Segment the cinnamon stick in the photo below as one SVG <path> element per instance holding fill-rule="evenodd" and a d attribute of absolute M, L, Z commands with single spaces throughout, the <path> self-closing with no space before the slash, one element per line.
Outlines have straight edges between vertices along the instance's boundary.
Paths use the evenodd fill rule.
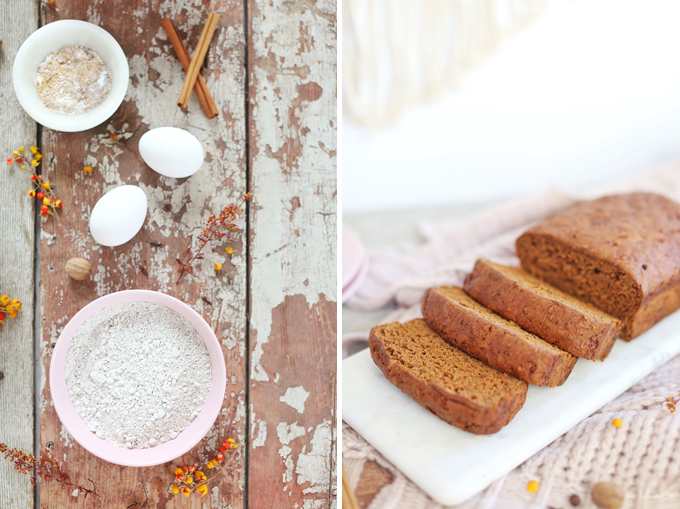
<path fill-rule="evenodd" d="M 218 14 L 211 12 L 208 17 L 203 29 L 202 33 L 191 61 L 178 102 L 178 105 L 182 108 L 186 108 L 191 92 L 194 87 L 202 63 L 207 53 L 209 45 L 216 29 L 219 18 Z"/>
<path fill-rule="evenodd" d="M 174 49 L 177 56 L 185 71 L 189 70 L 191 58 L 174 25 L 168 17 L 161 21 L 161 24 L 167 34 L 168 38 Z M 198 74 L 194 90 L 201 105 L 206 115 L 209 119 L 213 118 L 219 114 L 217 107 L 212 97 L 202 76 Z"/>

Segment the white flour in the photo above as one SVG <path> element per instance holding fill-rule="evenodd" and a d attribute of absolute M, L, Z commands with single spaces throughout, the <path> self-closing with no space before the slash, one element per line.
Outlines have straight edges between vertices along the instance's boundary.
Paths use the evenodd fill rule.
<path fill-rule="evenodd" d="M 143 448 L 156 446 L 174 438 L 190 424 L 203 407 L 211 386 L 211 371 L 209 355 L 200 336 L 184 317 L 164 306 L 145 302 L 131 302 L 112 305 L 94 314 L 77 331 L 68 350 L 65 369 L 67 389 L 78 413 L 91 430 L 99 437 L 120 447 Z"/>

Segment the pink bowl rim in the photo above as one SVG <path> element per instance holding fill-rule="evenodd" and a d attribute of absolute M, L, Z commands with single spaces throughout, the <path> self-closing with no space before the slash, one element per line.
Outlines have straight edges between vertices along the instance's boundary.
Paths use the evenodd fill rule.
<path fill-rule="evenodd" d="M 101 297 L 82 308 L 67 324 L 58 339 L 52 354 L 49 377 L 52 398 L 56 412 L 62 423 L 73 438 L 83 447 L 96 456 L 109 462 L 125 466 L 140 467 L 158 465 L 175 459 L 192 449 L 208 432 L 214 423 L 221 409 L 226 389 L 226 367 L 220 344 L 208 323 L 193 309 L 185 303 L 171 296 L 159 292 L 147 290 L 125 290 Z M 210 357 L 212 376 L 211 390 L 201 411 L 191 424 L 174 439 L 152 448 L 142 449 L 127 449 L 116 446 L 98 437 L 92 433 L 77 412 L 68 394 L 65 375 L 65 361 L 70 344 L 78 328 L 90 317 L 98 311 L 115 304 L 134 301 L 150 302 L 166 306 L 188 319 L 202 338 Z"/>

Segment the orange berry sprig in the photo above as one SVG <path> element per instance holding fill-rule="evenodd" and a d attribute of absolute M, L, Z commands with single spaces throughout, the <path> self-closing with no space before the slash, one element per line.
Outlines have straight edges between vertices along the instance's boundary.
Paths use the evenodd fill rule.
<path fill-rule="evenodd" d="M 79 493 L 84 493 L 86 498 L 88 495 L 101 496 L 96 493 L 96 487 L 93 481 L 88 479 L 93 484 L 93 489 L 89 489 L 72 482 L 68 474 L 62 470 L 60 463 L 53 457 L 51 452 L 47 447 L 40 455 L 39 459 L 31 454 L 27 454 L 17 448 L 11 449 L 4 443 L 0 443 L 0 454 L 3 454 L 5 459 L 13 463 L 14 469 L 21 474 L 26 475 L 30 475 L 30 481 L 33 486 L 39 477 L 44 482 L 52 480 L 67 486 L 77 489 Z"/>
<path fill-rule="evenodd" d="M 18 310 L 22 309 L 21 308 L 21 302 L 17 299 L 9 299 L 6 295 L 0 296 L 0 326 L 4 324 L 6 314 L 11 318 L 16 318 Z"/>
<path fill-rule="evenodd" d="M 170 487 L 173 494 L 182 494 L 189 497 L 192 492 L 200 494 L 201 497 L 207 494 L 209 482 L 216 477 L 226 464 L 224 455 L 228 450 L 232 450 L 238 447 L 234 439 L 228 438 L 223 444 L 215 458 L 207 462 L 205 466 L 207 470 L 211 470 L 212 475 L 208 476 L 194 464 L 188 466 L 175 467 L 175 480 Z"/>
<path fill-rule="evenodd" d="M 20 165 L 20 169 L 24 172 L 27 168 L 27 164 L 31 169 L 31 174 L 30 178 L 33 184 L 33 188 L 28 193 L 31 198 L 36 198 L 39 202 L 40 214 L 43 218 L 49 215 L 55 216 L 56 210 L 62 208 L 62 201 L 56 198 L 52 185 L 48 180 L 43 180 L 43 176 L 37 174 L 35 170 L 40 164 L 42 157 L 43 157 L 35 146 L 30 147 L 31 158 L 29 159 L 23 146 L 13 152 L 13 157 L 8 158 L 6 162 L 9 165 L 16 164 Z"/>
<path fill-rule="evenodd" d="M 675 413 L 676 409 L 676 405 L 680 402 L 680 398 L 676 398 L 671 396 L 667 398 L 666 399 L 666 405 L 664 405 L 668 408 L 671 413 Z"/>
<path fill-rule="evenodd" d="M 240 228 L 233 222 L 243 214 L 245 203 L 252 197 L 252 193 L 247 193 L 238 205 L 232 203 L 221 210 L 219 215 L 211 214 L 198 238 L 199 247 L 195 253 L 192 253 L 191 246 L 181 255 L 176 260 L 180 267 L 179 270 L 180 274 L 176 282 L 177 284 L 185 274 L 193 274 L 193 270 L 192 263 L 196 260 L 203 259 L 204 255 L 201 252 L 208 242 L 214 239 L 220 240 L 224 238 L 229 242 L 233 242 L 237 239 L 231 234 L 241 232 Z M 216 267 L 215 271 L 220 271 Z M 184 256 L 185 260 L 181 260 Z"/>
<path fill-rule="evenodd" d="M 53 4 L 55 4 L 55 0 L 39 0 L 40 2 L 41 3 L 52 9 L 56 12 L 59 12 L 59 9 Z"/>

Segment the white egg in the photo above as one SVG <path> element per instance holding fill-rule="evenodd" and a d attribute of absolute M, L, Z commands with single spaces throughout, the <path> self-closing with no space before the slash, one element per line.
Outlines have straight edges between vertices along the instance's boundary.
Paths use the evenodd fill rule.
<path fill-rule="evenodd" d="M 202 166 L 205 156 L 203 148 L 199 140 L 192 134 L 182 129 L 171 127 L 163 127 L 150 130 L 142 136 L 139 142 L 139 148 L 140 154 L 148 166 L 162 175 L 174 178 L 184 178 L 192 175 Z"/>
<path fill-rule="evenodd" d="M 113 189 L 99 199 L 92 211 L 89 224 L 90 231 L 95 241 L 102 245 L 112 247 L 126 243 L 138 233 L 145 221 L 147 210 L 147 198 L 143 190 L 133 185 L 124 185 Z"/>

